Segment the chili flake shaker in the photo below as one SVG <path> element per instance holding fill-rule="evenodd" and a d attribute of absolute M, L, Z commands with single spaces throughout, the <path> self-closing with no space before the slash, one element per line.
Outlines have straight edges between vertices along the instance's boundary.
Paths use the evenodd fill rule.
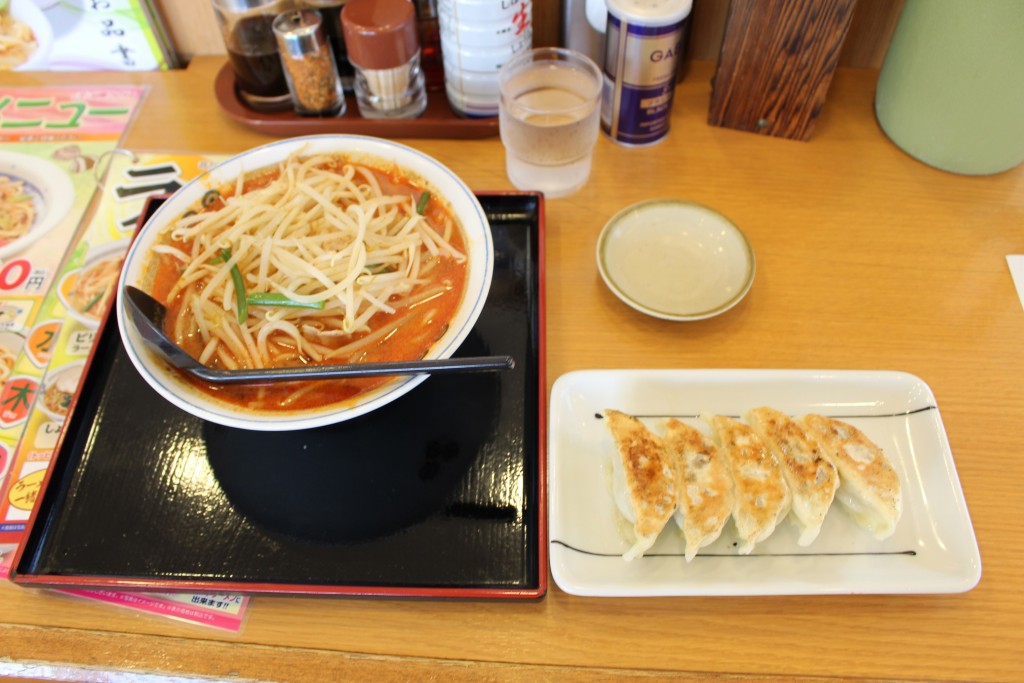
<path fill-rule="evenodd" d="M 348 0 L 300 0 L 300 7 L 314 9 L 320 12 L 323 23 L 324 33 L 331 47 L 335 62 L 344 91 L 349 94 L 354 91 L 354 70 L 348 59 L 341 21 L 341 11 Z"/>
<path fill-rule="evenodd" d="M 334 116 L 344 114 L 345 102 L 341 83 L 330 45 L 325 39 L 320 11 L 309 9 L 283 12 L 274 19 L 273 28 L 278 43 L 281 60 L 296 112 L 303 115 Z"/>
<path fill-rule="evenodd" d="M 427 103 L 424 78 L 420 63 L 421 56 L 416 13 L 411 0 L 350 0 L 342 11 L 342 24 L 350 62 L 355 68 L 355 92 L 360 114 L 365 118 L 415 118 L 424 112 Z"/>

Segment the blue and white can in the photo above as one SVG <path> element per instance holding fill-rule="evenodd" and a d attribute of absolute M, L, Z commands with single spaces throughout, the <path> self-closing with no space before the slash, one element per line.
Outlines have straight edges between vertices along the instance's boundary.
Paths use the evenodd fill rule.
<path fill-rule="evenodd" d="M 648 146 L 660 142 L 668 133 L 678 65 L 684 45 L 684 27 L 692 6 L 692 0 L 607 0 L 608 15 L 605 38 L 604 89 L 602 101 L 602 130 L 616 143 L 626 146 Z"/>

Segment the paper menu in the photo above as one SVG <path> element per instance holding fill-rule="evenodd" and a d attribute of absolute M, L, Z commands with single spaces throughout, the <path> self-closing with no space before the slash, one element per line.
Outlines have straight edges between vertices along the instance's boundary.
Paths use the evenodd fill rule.
<path fill-rule="evenodd" d="M 1013 282 L 1022 306 L 1024 306 L 1024 255 L 1007 255 L 1006 258 Z"/>
<path fill-rule="evenodd" d="M 166 69 L 176 66 L 176 58 L 168 35 L 151 0 L 12 0 L 18 12 L 34 31 L 39 46 L 31 66 L 35 69 L 107 71 L 131 71 Z"/>
<path fill-rule="evenodd" d="M 45 470 L 67 411 L 58 401 L 47 404 L 40 398 L 51 380 L 83 365 L 94 343 L 100 318 L 112 302 L 112 297 L 95 301 L 74 297 L 75 286 L 91 268 L 111 259 L 119 267 L 147 198 L 153 194 L 161 194 L 172 185 L 168 181 L 155 189 L 148 178 L 144 181 L 147 191 L 131 191 L 141 185 L 124 170 L 130 166 L 150 163 L 131 154 L 119 153 L 110 157 L 105 185 L 87 227 L 69 241 L 70 247 L 61 249 L 63 264 L 52 286 L 36 308 L 38 312 L 23 329 L 25 340 L 24 348 L 0 396 L 0 439 L 17 449 L 18 459 L 9 466 L 10 478 L 0 502 L 0 541 L 10 540 L 3 535 L 22 532 L 35 499 L 28 486 L 15 484 L 36 469 Z M 167 176 L 182 176 L 181 164 L 164 162 L 165 155 L 151 159 L 155 166 L 164 168 Z M 185 173 L 198 175 L 199 159 Z M 112 295 L 114 282 L 108 277 L 106 294 Z M 0 301 L 6 304 L 15 297 L 1 296 Z M 77 386 L 63 385 L 73 393 Z M 12 397 L 24 397 L 18 402 Z"/>
<path fill-rule="evenodd" d="M 150 154 L 142 157 L 120 153 L 111 156 L 105 184 L 90 222 L 71 246 L 61 270 L 26 336 L 25 350 L 0 394 L 0 426 L 6 421 L 12 426 L 0 435 L 16 446 L 10 461 L 8 480 L 0 504 L 0 542 L 11 542 L 24 532 L 69 407 L 81 379 L 85 363 L 97 337 L 99 322 L 113 301 L 115 283 L 138 220 L 149 197 L 172 192 L 214 162 L 204 156 Z"/>
<path fill-rule="evenodd" d="M 27 417 L 0 502 L 0 576 L 6 576 L 38 495 L 67 413 L 61 410 L 60 392 L 49 402 L 48 388 L 57 385 L 62 377 L 73 377 L 66 387 L 74 393 L 86 360 L 96 340 L 103 309 L 89 314 L 77 309 L 71 293 L 86 273 L 111 260 L 119 267 L 149 196 L 169 193 L 221 159 L 204 155 L 118 153 L 111 158 L 108 173 L 89 223 L 76 240 L 29 336 L 31 341 L 19 361 L 19 370 L 30 372 L 37 365 L 44 366 L 35 402 Z M 168 594 L 148 592 L 76 589 L 59 591 L 64 594 L 194 624 L 236 632 L 242 627 L 249 597 L 236 594 Z M 103 301 L 105 308 L 113 304 L 113 298 Z M 95 296 L 78 299 L 88 304 Z"/>
<path fill-rule="evenodd" d="M 213 627 L 223 630 L 238 632 L 241 627 L 248 601 L 247 597 L 236 594 L 170 594 L 139 592 L 130 593 L 105 590 L 65 590 L 60 593 L 88 599 L 117 607 L 128 608 L 189 623 Z"/>
<path fill-rule="evenodd" d="M 35 157 L 53 165 L 36 183 L 63 174 L 74 194 L 57 227 L 0 261 L 0 345 L 5 335 L 14 339 L 15 362 L 0 392 L 0 577 L 6 577 L 54 454 L 71 397 L 76 392 L 87 358 L 96 340 L 103 313 L 113 302 L 113 284 L 148 197 L 170 193 L 221 159 L 193 154 L 132 154 L 116 146 L 145 89 L 100 89 L 26 89 L 0 96 L 0 163 L 7 159 L 12 170 L 25 168 L 21 157 Z M 78 590 L 66 592 L 100 602 L 235 632 L 241 627 L 248 598 L 239 595 L 165 594 L 100 590 Z M 78 129 L 54 133 L 52 125 L 70 110 Z M 115 90 L 135 95 L 130 103 L 114 104 Z M 101 285 L 93 291 L 83 290 L 82 282 Z M 106 170 L 102 182 L 95 168 L 100 162 Z M 124 117 L 116 126 L 109 116 Z M 57 195 L 37 192 L 45 200 Z M 54 153 L 72 147 L 75 152 Z"/>
<path fill-rule="evenodd" d="M 55 279 L 96 193 L 100 164 L 114 152 L 146 93 L 145 86 L 92 86 L 88 87 L 41 87 L 9 88 L 0 93 L 0 176 L 16 186 L 14 196 L 22 206 L 31 205 L 31 228 L 13 232 L 0 242 L 0 344 L 8 361 L 0 369 L 0 484 L 11 464 L 13 454 L 33 404 L 39 378 L 48 364 L 50 345 L 56 330 L 33 327 L 52 290 Z M 6 204 L 0 214 L 10 210 Z"/>

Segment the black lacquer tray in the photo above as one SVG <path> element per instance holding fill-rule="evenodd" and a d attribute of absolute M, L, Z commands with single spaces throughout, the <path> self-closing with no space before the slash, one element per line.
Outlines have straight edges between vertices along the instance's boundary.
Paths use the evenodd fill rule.
<path fill-rule="evenodd" d="M 136 372 L 120 343 L 115 315 L 108 316 L 12 573 L 14 581 L 26 585 L 204 592 L 241 592 L 484 598 L 539 598 L 547 586 L 546 536 L 545 393 L 543 342 L 543 197 L 532 193 L 479 194 L 491 222 L 495 245 L 495 270 L 487 304 L 472 333 L 456 355 L 511 354 L 517 362 L 514 370 L 495 373 L 433 376 L 401 398 L 369 414 L 331 426 L 295 432 L 253 432 L 214 425 L 184 413 L 155 393 Z"/>

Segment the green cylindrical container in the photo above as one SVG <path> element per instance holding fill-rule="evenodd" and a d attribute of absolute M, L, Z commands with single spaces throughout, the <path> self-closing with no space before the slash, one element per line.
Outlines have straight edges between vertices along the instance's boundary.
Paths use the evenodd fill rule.
<path fill-rule="evenodd" d="M 906 0 L 882 67 L 876 91 L 875 112 L 882 129 L 897 146 L 924 163 L 951 172 L 976 175 L 993 174 L 1013 168 L 1024 161 L 1024 0 Z"/>

